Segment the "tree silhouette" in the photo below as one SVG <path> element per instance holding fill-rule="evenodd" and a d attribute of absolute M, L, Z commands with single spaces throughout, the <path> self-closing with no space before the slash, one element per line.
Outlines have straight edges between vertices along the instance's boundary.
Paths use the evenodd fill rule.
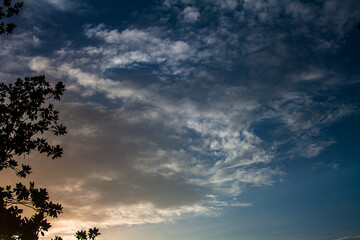
<path fill-rule="evenodd" d="M 0 86 L 0 172 L 5 169 L 12 169 L 18 177 L 23 178 L 31 174 L 31 166 L 23 164 L 19 167 L 18 157 L 29 155 L 32 151 L 36 151 L 54 159 L 62 156 L 63 149 L 58 145 L 53 145 L 49 144 L 44 134 L 52 134 L 57 136 L 66 134 L 66 129 L 63 125 L 58 123 L 59 113 L 50 102 L 55 100 L 59 101 L 65 90 L 65 85 L 61 82 L 56 83 L 53 88 L 43 75 L 39 76 L 27 77 L 23 79 L 17 79 L 15 83 L 6 84 L 1 81 Z M 0 240 L 38 240 L 40 233 L 43 237 L 45 232 L 52 226 L 47 220 L 48 217 L 56 218 L 62 211 L 62 206 L 49 200 L 49 195 L 45 188 L 35 188 L 34 182 L 30 182 L 29 187 L 27 187 L 21 183 L 17 183 L 15 187 L 8 186 L 0 187 Z M 0 34 L 11 34 L 16 26 L 14 23 L 4 23 L 2 20 L 18 14 L 24 2 L 19 2 L 12 4 L 11 0 L 2 0 L 2 5 L 0 8 Z M 87 231 L 80 231 L 76 233 L 75 237 L 80 240 L 93 240 L 100 234 L 98 228 L 94 228 Z M 22 217 L 24 211 L 19 207 L 26 207 L 31 210 L 33 215 L 30 217 Z M 62 240 L 61 237 L 56 236 L 54 240 Z"/>
<path fill-rule="evenodd" d="M 48 143 L 46 138 L 41 135 L 46 132 L 50 132 L 57 136 L 66 134 L 66 128 L 57 122 L 59 113 L 51 103 L 44 103 L 50 99 L 59 100 L 65 89 L 63 83 L 59 82 L 53 87 L 45 80 L 45 76 L 36 76 L 34 77 L 27 77 L 23 80 L 19 78 L 14 84 L 8 84 L 0 83 L 0 140 L 3 144 L 0 147 L 0 171 L 7 168 L 13 169 L 18 177 L 24 178 L 31 173 L 31 166 L 22 164 L 20 168 L 16 157 L 24 155 L 28 155 L 34 150 L 52 157 L 53 158 L 61 157 L 62 153 L 62 149 L 59 145 L 53 146 Z M 38 239 L 38 234 L 43 234 L 52 226 L 47 221 L 47 217 L 57 217 L 62 211 L 62 206 L 51 202 L 46 189 L 37 189 L 32 181 L 28 188 L 21 183 L 17 183 L 15 187 L 8 186 L 4 187 L 0 187 L 0 239 L 16 239 L 29 240 Z M 33 210 L 34 214 L 30 218 L 21 216 L 23 210 L 18 207 L 20 205 L 27 207 Z"/>

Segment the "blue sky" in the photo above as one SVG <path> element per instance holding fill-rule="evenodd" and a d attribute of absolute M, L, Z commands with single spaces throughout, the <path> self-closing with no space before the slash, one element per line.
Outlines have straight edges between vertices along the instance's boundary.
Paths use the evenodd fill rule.
<path fill-rule="evenodd" d="M 0 62 L 0 76 L 6 83 L 25 75 L 45 74 L 51 82 L 64 81 L 68 89 L 59 106 L 63 123 L 69 128 L 67 136 L 50 140 L 64 145 L 64 157 L 58 161 L 46 161 L 43 156 L 32 155 L 33 177 L 39 185 L 47 187 L 53 199 L 62 203 L 65 210 L 47 236 L 60 235 L 70 239 L 77 229 L 99 226 L 103 238 L 108 240 L 123 239 L 150 240 L 160 239 L 253 240 L 291 240 L 306 239 L 331 240 L 360 239 L 360 184 L 359 97 L 360 32 L 357 28 L 360 20 L 360 2 L 353 0 L 304 1 L 256 0 L 174 0 L 138 1 L 26 0 L 19 16 L 14 19 L 19 26 L 13 35 L 1 37 Z"/>

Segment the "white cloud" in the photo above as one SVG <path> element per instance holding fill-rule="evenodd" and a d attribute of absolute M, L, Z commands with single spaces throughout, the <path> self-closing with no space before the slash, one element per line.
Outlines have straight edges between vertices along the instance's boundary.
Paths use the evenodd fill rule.
<path fill-rule="evenodd" d="M 186 7 L 183 11 L 182 13 L 184 18 L 184 21 L 187 23 L 195 23 L 198 19 L 200 17 L 200 13 L 199 12 L 196 8 L 192 7 Z"/>
<path fill-rule="evenodd" d="M 186 42 L 179 40 L 173 40 L 167 37 L 161 36 L 163 34 L 161 29 L 155 28 L 151 28 L 139 30 L 135 29 L 126 29 L 121 32 L 114 30 L 107 30 L 104 25 L 101 24 L 95 27 L 86 26 L 85 30 L 86 36 L 90 38 L 97 37 L 105 42 L 99 47 L 92 47 L 84 48 L 80 53 L 92 56 L 99 56 L 101 63 L 101 68 L 105 70 L 111 68 L 134 68 L 139 67 L 138 64 L 158 64 L 163 72 L 167 74 L 176 74 L 182 72 L 187 72 L 190 70 L 182 66 L 187 61 L 196 61 L 196 50 Z"/>
<path fill-rule="evenodd" d="M 91 228 L 96 225 L 99 228 L 104 229 L 116 226 L 123 225 L 127 226 L 154 223 L 170 222 L 183 215 L 190 214 L 188 213 L 199 215 L 206 215 L 210 214 L 211 209 L 205 207 L 200 205 L 190 206 L 186 206 L 178 208 L 162 209 L 157 209 L 150 203 L 145 203 L 129 206 L 116 206 L 104 209 L 102 208 L 98 210 L 89 208 L 77 208 L 77 214 L 82 216 L 91 218 L 95 216 L 103 220 L 101 221 L 89 221 L 85 219 L 81 219 L 77 220 L 72 217 L 68 219 L 62 218 L 52 222 L 53 226 L 46 235 L 50 237 L 60 235 L 65 239 L 73 239 L 73 234 L 80 229 L 84 229 Z"/>

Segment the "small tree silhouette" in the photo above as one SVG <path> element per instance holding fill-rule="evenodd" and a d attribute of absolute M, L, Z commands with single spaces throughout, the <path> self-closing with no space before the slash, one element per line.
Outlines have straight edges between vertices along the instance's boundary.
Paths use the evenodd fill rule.
<path fill-rule="evenodd" d="M 42 134 L 46 132 L 50 132 L 57 136 L 66 134 L 66 128 L 62 125 L 57 123 L 59 113 L 50 102 L 44 107 L 46 101 L 51 99 L 60 100 L 60 96 L 64 93 L 65 87 L 62 82 L 58 82 L 53 88 L 45 79 L 45 76 L 36 76 L 23 79 L 19 79 L 13 84 L 8 84 L 0 83 L 0 141 L 2 144 L 0 147 L 0 171 L 8 168 L 13 169 L 18 177 L 24 178 L 31 173 L 31 166 L 22 164 L 20 168 L 18 162 L 15 157 L 24 155 L 28 155 L 34 150 L 52 157 L 53 158 L 61 157 L 62 153 L 62 149 L 59 145 L 53 146 L 49 144 Z M 38 239 L 38 233 L 44 235 L 44 231 L 48 231 L 51 226 L 47 221 L 47 217 L 57 217 L 62 211 L 62 206 L 57 203 L 52 203 L 49 199 L 48 192 L 43 188 L 39 189 L 35 188 L 35 184 L 31 182 L 28 188 L 21 183 L 17 183 L 13 189 L 12 186 L 0 187 L 0 239 L 16 239 L 29 240 Z M 20 217 L 24 210 L 19 208 L 20 205 L 31 209 L 35 212 L 30 218 L 24 217 Z"/>

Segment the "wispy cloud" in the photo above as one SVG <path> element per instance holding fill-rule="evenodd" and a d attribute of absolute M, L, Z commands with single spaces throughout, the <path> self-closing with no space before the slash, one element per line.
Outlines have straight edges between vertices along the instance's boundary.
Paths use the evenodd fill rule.
<path fill-rule="evenodd" d="M 84 1 L 80 0 L 71 0 L 73 1 L 67 0 L 29 0 L 25 3 L 39 7 L 46 5 L 44 6 L 50 6 L 57 10 L 61 11 L 65 11 L 78 12 L 83 10 L 88 7 L 87 6 L 87 5 Z"/>
<path fill-rule="evenodd" d="M 91 57 L 98 57 L 101 61 L 101 66 L 103 70 L 114 68 L 137 68 L 145 65 L 161 65 L 161 69 L 164 73 L 173 74 L 177 74 L 181 73 L 185 74 L 188 70 L 184 65 L 188 65 L 188 61 L 195 60 L 196 56 L 195 57 L 196 50 L 186 42 L 179 40 L 173 40 L 163 35 L 163 29 L 154 27 L 140 30 L 136 29 L 126 29 L 121 32 L 114 30 L 107 30 L 104 25 L 101 24 L 95 27 L 87 26 L 85 29 L 86 36 L 90 38 L 97 37 L 105 42 L 98 47 L 91 47 L 83 49 L 83 54 L 86 54 Z"/>
<path fill-rule="evenodd" d="M 337 239 L 338 240 L 359 240 L 360 238 L 360 236 L 356 236 L 358 237 L 345 237 Z"/>

